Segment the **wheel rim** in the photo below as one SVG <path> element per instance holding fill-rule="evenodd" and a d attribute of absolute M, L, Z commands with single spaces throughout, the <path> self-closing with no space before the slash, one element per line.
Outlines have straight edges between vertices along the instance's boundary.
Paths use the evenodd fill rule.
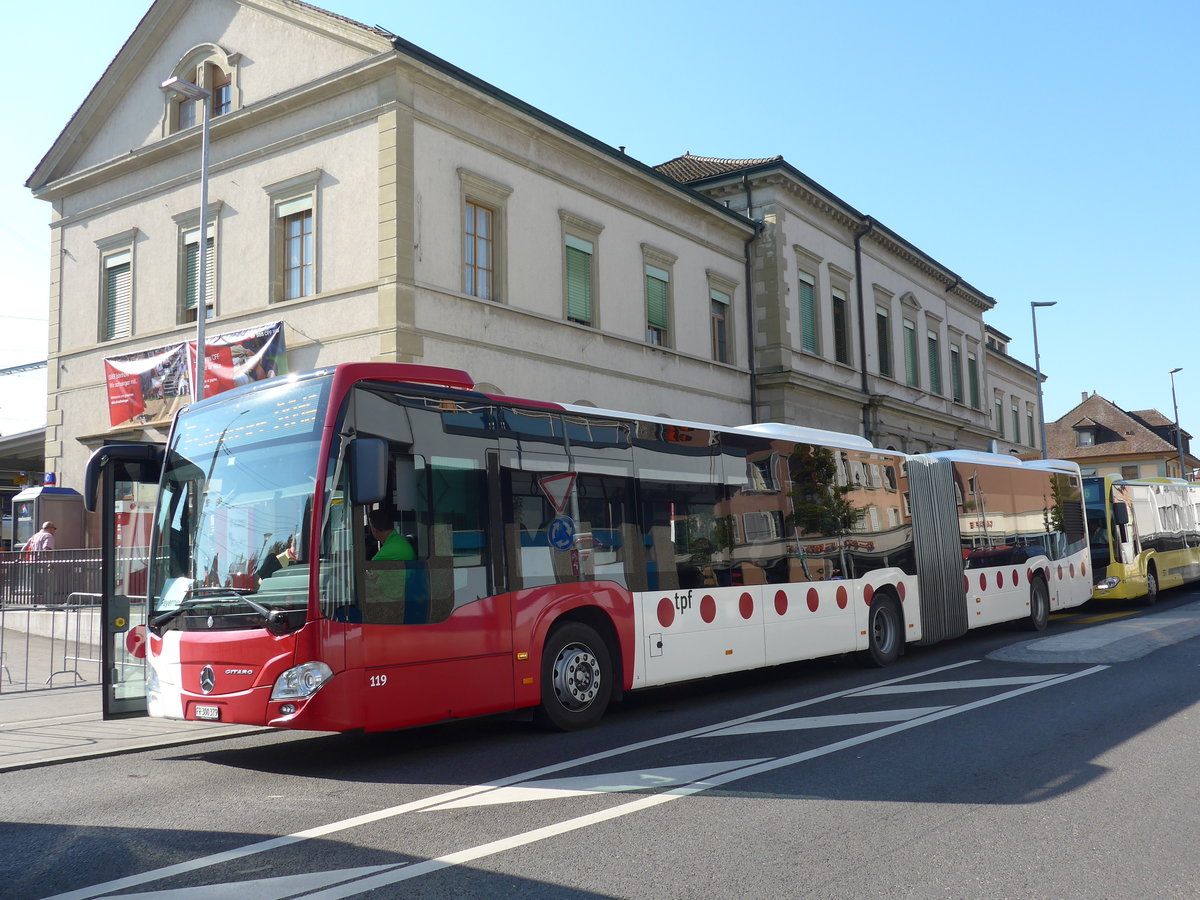
<path fill-rule="evenodd" d="M 1153 573 L 1147 575 L 1147 592 L 1148 596 L 1153 597 L 1157 594 L 1157 583 L 1156 578 Z"/>
<path fill-rule="evenodd" d="M 877 611 L 872 621 L 872 636 L 877 650 L 884 655 L 891 652 L 896 637 L 892 613 L 889 607 L 881 607 Z"/>
<path fill-rule="evenodd" d="M 569 710 L 576 711 L 583 709 L 590 705 L 597 695 L 601 685 L 601 671 L 599 661 L 589 648 L 580 644 L 571 644 L 564 647 L 557 656 L 553 664 L 552 677 L 553 688 L 560 703 Z"/>
<path fill-rule="evenodd" d="M 1039 589 L 1034 593 L 1035 613 L 1035 620 L 1040 626 L 1048 622 L 1049 612 L 1049 600 L 1048 595 L 1044 589 Z"/>

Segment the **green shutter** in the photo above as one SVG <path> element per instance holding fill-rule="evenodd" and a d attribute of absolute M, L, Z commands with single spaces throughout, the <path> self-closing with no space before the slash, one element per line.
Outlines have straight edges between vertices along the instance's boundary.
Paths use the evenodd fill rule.
<path fill-rule="evenodd" d="M 198 294 L 198 263 L 199 247 L 198 242 L 185 244 L 185 310 L 190 311 L 196 308 Z"/>
<path fill-rule="evenodd" d="M 669 275 L 663 270 L 646 266 L 645 284 L 647 308 L 647 323 L 650 328 L 661 329 L 664 333 L 669 331 L 668 281 Z"/>
<path fill-rule="evenodd" d="M 906 382 L 908 386 L 919 387 L 917 351 L 917 340 L 913 323 L 905 321 L 904 326 L 905 350 Z"/>
<path fill-rule="evenodd" d="M 940 363 L 940 354 L 938 340 L 934 334 L 930 333 L 928 339 L 930 391 L 932 393 L 940 395 L 942 391 Z"/>
<path fill-rule="evenodd" d="M 195 310 L 198 302 L 199 286 L 199 270 L 198 261 L 199 253 L 198 230 L 195 240 L 185 244 L 185 311 Z M 212 307 L 215 290 L 215 255 L 213 251 L 213 239 L 210 235 L 206 241 L 205 280 L 206 306 Z"/>
<path fill-rule="evenodd" d="M 850 364 L 848 333 L 848 315 L 846 298 L 839 294 L 833 294 L 833 319 L 835 359 L 839 362 L 845 364 Z"/>
<path fill-rule="evenodd" d="M 106 271 L 106 301 L 105 340 L 131 335 L 132 303 L 132 291 L 131 262 L 127 261 L 122 263 L 109 266 Z"/>
<path fill-rule="evenodd" d="M 567 277 L 567 314 L 569 319 L 585 324 L 592 324 L 592 287 L 591 272 L 592 258 L 590 253 L 574 246 L 567 246 L 566 251 Z"/>
<path fill-rule="evenodd" d="M 879 360 L 878 365 L 880 375 L 891 377 L 893 373 L 892 368 L 892 355 L 890 343 L 890 320 L 886 310 L 878 306 L 876 318 L 878 350 Z"/>
<path fill-rule="evenodd" d="M 814 284 L 801 274 L 799 285 L 799 298 L 801 325 L 801 346 L 803 350 L 814 353 L 818 353 Z"/>
<path fill-rule="evenodd" d="M 980 409 L 980 399 L 977 360 L 973 353 L 968 355 L 968 382 L 970 397 L 971 408 Z"/>

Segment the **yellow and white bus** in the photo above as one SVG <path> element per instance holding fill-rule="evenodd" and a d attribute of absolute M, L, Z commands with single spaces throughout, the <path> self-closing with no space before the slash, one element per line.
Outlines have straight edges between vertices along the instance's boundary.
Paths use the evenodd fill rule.
<path fill-rule="evenodd" d="M 1155 603 L 1159 591 L 1172 588 L 1200 578 L 1200 484 L 1167 478 L 1124 480 L 1114 475 L 1085 477 L 1083 484 L 1093 568 L 1096 578 L 1092 597 L 1099 599 L 1141 599 L 1147 605 Z"/>

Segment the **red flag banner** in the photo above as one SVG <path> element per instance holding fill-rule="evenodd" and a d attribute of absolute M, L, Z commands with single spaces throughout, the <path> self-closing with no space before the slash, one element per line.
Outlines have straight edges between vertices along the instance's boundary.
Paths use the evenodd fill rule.
<path fill-rule="evenodd" d="M 111 426 L 116 427 L 135 424 L 149 424 L 167 422 L 191 395 L 183 344 L 178 344 L 121 356 L 106 358 L 104 362 Z"/>
<path fill-rule="evenodd" d="M 168 423 L 178 410 L 191 401 L 191 381 L 195 371 L 196 343 L 189 341 L 104 359 L 110 423 L 113 428 L 135 425 L 162 425 Z M 287 373 L 282 321 L 207 338 L 205 344 L 205 396 L 214 395 L 241 385 Z"/>

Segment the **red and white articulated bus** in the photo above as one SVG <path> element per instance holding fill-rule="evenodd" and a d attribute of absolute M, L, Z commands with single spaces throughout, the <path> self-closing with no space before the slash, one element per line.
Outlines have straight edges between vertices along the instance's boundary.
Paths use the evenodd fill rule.
<path fill-rule="evenodd" d="M 814 658 L 855 652 L 876 666 L 892 663 L 909 642 L 933 643 L 991 623 L 1020 620 L 1042 630 L 1051 611 L 1082 604 L 1092 593 L 1079 470 L 1066 461 L 1035 462 L 965 451 L 913 456 L 881 451 L 855 436 L 777 424 L 725 427 L 488 395 L 460 370 L 364 362 L 256 383 L 200 402 L 179 413 L 162 458 L 148 581 L 148 704 L 151 714 L 171 718 L 333 731 L 390 729 L 528 707 L 549 727 L 567 730 L 592 726 L 624 691 Z"/>

